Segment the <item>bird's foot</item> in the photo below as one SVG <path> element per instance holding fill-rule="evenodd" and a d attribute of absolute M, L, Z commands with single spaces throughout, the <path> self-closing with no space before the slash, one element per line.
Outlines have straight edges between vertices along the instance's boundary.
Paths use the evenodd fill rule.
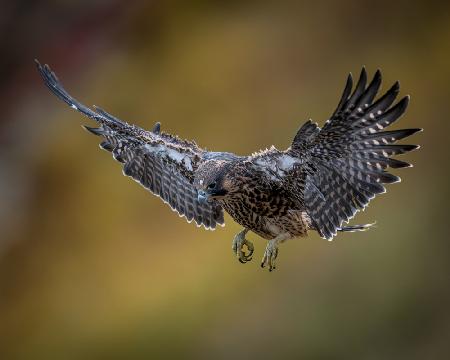
<path fill-rule="evenodd" d="M 282 234 L 271 240 L 269 240 L 265 250 L 264 255 L 262 259 L 261 266 L 263 268 L 268 267 L 269 271 L 272 271 L 276 269 L 276 265 L 275 261 L 278 255 L 279 250 L 278 249 L 280 243 L 283 242 L 291 237 L 290 234 L 286 233 L 287 234 Z"/>
<path fill-rule="evenodd" d="M 254 251 L 254 247 L 252 243 L 253 242 L 251 242 L 245 238 L 245 236 L 248 231 L 249 230 L 244 229 L 235 236 L 232 243 L 232 249 L 238 258 L 238 259 L 241 263 L 245 263 L 251 260 L 252 260 L 252 255 Z M 243 249 L 245 244 L 246 248 L 247 246 L 248 254 L 245 253 Z"/>
<path fill-rule="evenodd" d="M 261 266 L 263 269 L 267 266 L 270 272 L 276 269 L 276 265 L 275 261 L 278 255 L 278 243 L 274 241 L 274 239 L 269 241 L 267 245 L 262 259 Z"/>

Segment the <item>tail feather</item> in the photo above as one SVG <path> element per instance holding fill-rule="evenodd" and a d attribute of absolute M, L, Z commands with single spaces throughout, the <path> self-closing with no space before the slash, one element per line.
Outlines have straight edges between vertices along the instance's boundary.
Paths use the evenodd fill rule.
<path fill-rule="evenodd" d="M 344 232 L 353 232 L 366 231 L 375 226 L 376 222 L 374 222 L 374 223 L 358 225 L 347 226 L 343 226 L 338 228 L 337 231 Z"/>

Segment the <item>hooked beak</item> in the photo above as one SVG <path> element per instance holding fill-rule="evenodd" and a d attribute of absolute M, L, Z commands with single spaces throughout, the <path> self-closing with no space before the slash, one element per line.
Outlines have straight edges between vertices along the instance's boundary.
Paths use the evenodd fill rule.
<path fill-rule="evenodd" d="M 202 190 L 198 190 L 198 196 L 197 198 L 200 203 L 204 203 L 208 201 L 209 196 L 206 192 Z"/>

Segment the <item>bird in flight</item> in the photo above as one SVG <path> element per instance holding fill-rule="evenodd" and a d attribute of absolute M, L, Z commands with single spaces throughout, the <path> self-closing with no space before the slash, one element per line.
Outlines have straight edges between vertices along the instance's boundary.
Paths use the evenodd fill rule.
<path fill-rule="evenodd" d="M 279 244 L 289 239 L 307 236 L 308 230 L 315 230 L 324 239 L 331 240 L 339 232 L 367 230 L 372 224 L 349 226 L 345 225 L 378 194 L 386 192 L 384 184 L 399 182 L 400 178 L 387 172 L 387 168 L 404 168 L 412 165 L 391 157 L 419 148 L 417 145 L 393 144 L 423 129 L 383 130 L 396 121 L 406 110 L 409 100 L 408 95 L 393 105 L 399 91 L 399 82 L 395 83 L 384 95 L 375 100 L 382 79 L 379 69 L 367 85 L 367 72 L 364 67 L 353 91 L 353 80 L 350 73 L 337 108 L 322 128 L 310 120 L 300 127 L 289 148 L 282 150 L 271 147 L 248 156 L 239 156 L 232 153 L 206 151 L 195 143 L 161 131 L 159 122 L 149 131 L 123 121 L 95 106 L 88 108 L 68 94 L 47 64 L 43 66 L 36 60 L 37 67 L 47 87 L 60 99 L 97 123 L 97 127 L 85 127 L 89 132 L 102 137 L 101 148 L 112 153 L 114 159 L 123 164 L 123 174 L 132 178 L 161 199 L 181 216 L 207 229 L 215 229 L 217 225 L 224 225 L 224 210 L 244 228 L 233 238 L 232 249 L 240 262 L 245 263 L 252 259 L 254 246 L 246 237 L 247 232 L 252 231 L 268 241 L 261 264 L 271 271 L 275 269 Z"/>

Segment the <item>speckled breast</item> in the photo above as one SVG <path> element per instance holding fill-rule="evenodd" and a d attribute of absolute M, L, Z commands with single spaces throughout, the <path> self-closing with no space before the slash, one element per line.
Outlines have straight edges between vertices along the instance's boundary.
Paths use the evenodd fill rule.
<path fill-rule="evenodd" d="M 311 227 L 311 222 L 309 217 L 304 211 L 296 210 L 289 210 L 281 216 L 276 216 L 272 217 L 259 215 L 255 212 L 242 201 L 234 200 L 222 202 L 222 206 L 237 223 L 250 230 L 262 237 L 269 240 L 274 238 L 278 235 L 288 232 L 293 237 L 306 236 L 308 231 Z"/>

